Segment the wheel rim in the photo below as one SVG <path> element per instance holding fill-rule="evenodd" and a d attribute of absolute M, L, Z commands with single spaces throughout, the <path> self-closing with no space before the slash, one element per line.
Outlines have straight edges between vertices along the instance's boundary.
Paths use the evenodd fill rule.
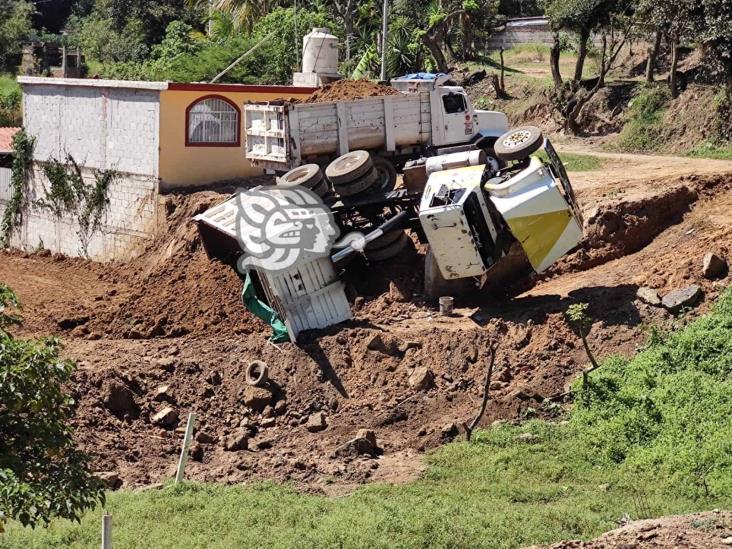
<path fill-rule="evenodd" d="M 375 167 L 377 171 L 378 176 L 376 185 L 379 189 L 383 189 L 387 187 L 389 183 L 390 175 L 388 169 L 383 166 L 376 165 Z"/>
<path fill-rule="evenodd" d="M 513 132 L 503 140 L 502 145 L 507 148 L 512 149 L 524 144 L 530 140 L 531 136 L 531 132 L 527 130 L 518 130 Z"/>

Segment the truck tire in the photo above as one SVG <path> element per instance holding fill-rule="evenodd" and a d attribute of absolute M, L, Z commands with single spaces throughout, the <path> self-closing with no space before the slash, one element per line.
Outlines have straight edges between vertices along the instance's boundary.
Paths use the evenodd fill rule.
<path fill-rule="evenodd" d="M 373 156 L 372 159 L 373 164 L 378 174 L 378 180 L 374 189 L 383 192 L 387 192 L 394 189 L 397 179 L 397 172 L 395 166 L 386 158 L 378 156 Z"/>
<path fill-rule="evenodd" d="M 325 174 L 329 181 L 335 186 L 341 184 L 349 183 L 358 179 L 368 172 L 374 166 L 368 151 L 358 150 L 344 154 L 329 164 L 325 170 Z"/>
<path fill-rule="evenodd" d="M 374 167 L 371 167 L 371 169 L 358 179 L 345 183 L 334 183 L 334 189 L 337 194 L 345 197 L 352 196 L 363 193 L 369 190 L 374 186 L 378 179 L 378 173 Z"/>
<path fill-rule="evenodd" d="M 265 385 L 268 379 L 268 369 L 267 364 L 263 361 L 255 360 L 249 363 L 245 371 L 245 379 L 247 384 L 253 386 L 261 386 Z"/>
<path fill-rule="evenodd" d="M 289 171 L 277 179 L 277 186 L 286 187 L 301 186 L 311 190 L 320 197 L 324 196 L 329 190 L 329 186 L 318 164 L 306 164 Z"/>
<path fill-rule="evenodd" d="M 523 159 L 540 149 L 544 142 L 544 138 L 540 129 L 533 126 L 523 126 L 508 131 L 499 137 L 495 143 L 494 148 L 497 157 L 506 161 L 519 160 Z"/>
<path fill-rule="evenodd" d="M 475 284 L 471 278 L 455 279 L 445 279 L 442 275 L 430 247 L 425 257 L 424 274 L 424 293 L 430 298 L 434 300 L 444 296 L 458 297 L 467 295 L 475 291 Z"/>
<path fill-rule="evenodd" d="M 366 256 L 369 261 L 378 262 L 389 260 L 399 255 L 411 240 L 407 234 L 403 231 L 393 231 L 400 233 L 399 237 L 389 244 L 383 247 L 365 251 Z"/>
<path fill-rule="evenodd" d="M 397 230 L 391 231 L 385 233 L 380 237 L 366 244 L 365 249 L 367 251 L 380 249 L 388 246 L 399 238 L 403 234 L 404 230 Z"/>

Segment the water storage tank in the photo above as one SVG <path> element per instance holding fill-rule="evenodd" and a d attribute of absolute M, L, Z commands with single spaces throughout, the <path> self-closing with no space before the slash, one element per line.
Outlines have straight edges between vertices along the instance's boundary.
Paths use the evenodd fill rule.
<path fill-rule="evenodd" d="M 302 73 L 313 73 L 334 74 L 338 74 L 338 39 L 329 33 L 329 29 L 325 28 L 314 28 L 310 33 L 303 37 L 303 48 Z"/>

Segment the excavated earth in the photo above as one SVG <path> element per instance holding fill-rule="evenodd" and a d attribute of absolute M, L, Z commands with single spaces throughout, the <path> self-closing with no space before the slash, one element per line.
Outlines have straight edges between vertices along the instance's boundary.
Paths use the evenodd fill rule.
<path fill-rule="evenodd" d="M 366 80 L 339 80 L 320 88 L 303 101 L 306 103 L 319 103 L 350 99 L 360 99 L 368 97 L 395 95 L 400 94 L 397 90 L 391 87 Z"/>
<path fill-rule="evenodd" d="M 227 196 L 211 191 L 164 197 L 167 226 L 141 257 L 127 263 L 101 264 L 42 253 L 3 253 L 0 257 L 0 279 L 15 289 L 24 303 L 25 324 L 18 335 L 58 334 L 65 340 L 65 355 L 79 363 L 71 388 L 79 403 L 75 424 L 78 443 L 94 456 L 94 470 L 114 473 L 127 488 L 156 483 L 172 477 L 188 412 L 196 412 L 196 438 L 186 476 L 202 481 L 239 482 L 260 479 L 288 480 L 305 490 L 342 494 L 363 481 L 402 481 L 416 477 L 423 468 L 421 454 L 454 437 L 478 410 L 490 344 L 499 343 L 491 400 L 482 424 L 537 416 L 551 418 L 554 407 L 544 406 L 544 399 L 562 394 L 584 365 L 583 349 L 564 322 L 564 312 L 572 302 L 587 301 L 596 320 L 589 341 L 599 356 L 632 354 L 645 341 L 643 326 L 656 325 L 665 330 L 705 310 L 729 282 L 702 278 L 702 256 L 709 250 L 729 257 L 732 246 L 732 172 L 720 175 L 670 176 L 665 178 L 595 186 L 581 183 L 590 174 L 578 174 L 577 194 L 586 220 L 586 237 L 577 250 L 511 298 L 481 294 L 458 302 L 454 317 L 441 317 L 421 293 L 423 251 L 415 245 L 390 265 L 352 265 L 346 279 L 353 301 L 354 321 L 322 332 L 307 334 L 299 345 L 269 343 L 270 328 L 249 314 L 240 303 L 241 282 L 232 268 L 207 258 L 190 218 Z M 639 286 L 650 286 L 662 293 L 694 283 L 703 287 L 704 300 L 682 320 L 637 300 Z M 254 358 L 268 362 L 271 384 L 256 390 L 245 384 L 244 367 Z M 346 444 L 362 428 L 374 430 L 380 450 L 376 457 L 358 455 Z"/>

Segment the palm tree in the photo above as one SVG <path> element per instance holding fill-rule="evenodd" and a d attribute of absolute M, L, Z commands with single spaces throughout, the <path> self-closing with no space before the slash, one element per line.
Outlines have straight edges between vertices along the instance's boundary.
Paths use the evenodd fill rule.
<path fill-rule="evenodd" d="M 200 7 L 208 7 L 209 14 L 215 11 L 230 14 L 236 26 L 243 29 L 247 32 L 251 32 L 254 25 L 260 18 L 267 14 L 272 7 L 287 2 L 279 2 L 276 0 L 187 0 L 191 6 Z"/>

